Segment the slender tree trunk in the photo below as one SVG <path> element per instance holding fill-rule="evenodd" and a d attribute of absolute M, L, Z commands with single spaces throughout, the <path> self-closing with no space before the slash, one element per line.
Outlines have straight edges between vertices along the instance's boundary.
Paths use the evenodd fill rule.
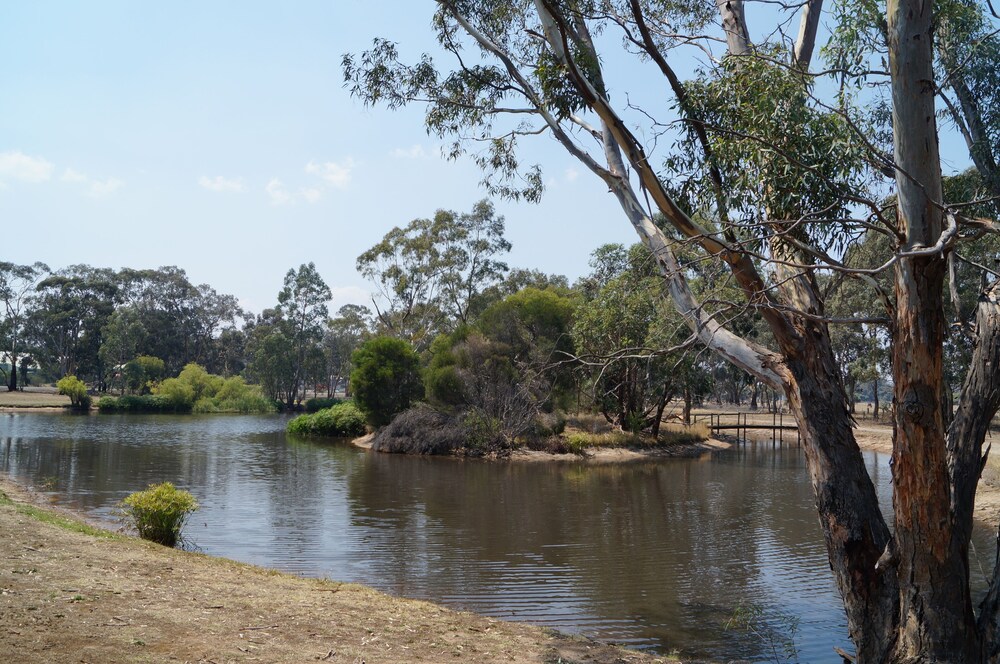
<path fill-rule="evenodd" d="M 691 425 L 692 397 L 692 392 L 689 385 L 685 385 L 684 392 L 683 421 L 687 425 Z"/>
<path fill-rule="evenodd" d="M 873 419 L 878 420 L 879 418 L 880 400 L 879 396 L 880 386 L 880 381 L 878 376 L 876 376 L 873 382 Z"/>
<path fill-rule="evenodd" d="M 11 392 L 16 391 L 18 387 L 17 368 L 17 353 L 12 349 L 10 357 L 11 361 L 11 367 L 9 375 L 8 391 Z"/>

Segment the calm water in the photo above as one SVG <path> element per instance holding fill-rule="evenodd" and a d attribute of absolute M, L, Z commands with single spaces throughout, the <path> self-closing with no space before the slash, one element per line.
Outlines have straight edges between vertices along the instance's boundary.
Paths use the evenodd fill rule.
<path fill-rule="evenodd" d="M 632 646 L 714 659 L 770 659 L 769 645 L 727 625 L 740 605 L 764 610 L 757 627 L 782 639 L 793 633 L 801 662 L 834 662 L 833 645 L 849 648 L 843 612 L 829 570 L 800 450 L 759 445 L 698 459 L 599 467 L 576 464 L 512 464 L 382 455 L 359 450 L 343 443 L 321 443 L 285 438 L 285 419 L 277 416 L 92 416 L 0 414 L 0 470 L 57 501 L 111 522 L 116 501 L 151 482 L 170 481 L 194 493 L 202 506 L 184 530 L 188 539 L 204 552 L 302 574 L 363 583 L 403 596 L 427 599 L 497 617 L 534 622 Z M 884 456 L 865 456 L 883 499 L 888 501 L 889 475 Z"/>

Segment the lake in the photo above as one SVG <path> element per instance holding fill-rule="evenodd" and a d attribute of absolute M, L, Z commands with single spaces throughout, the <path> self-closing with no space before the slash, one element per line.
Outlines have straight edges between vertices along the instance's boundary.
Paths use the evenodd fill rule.
<path fill-rule="evenodd" d="M 0 471 L 65 505 L 115 526 L 114 505 L 128 493 L 165 480 L 193 492 L 202 506 L 184 529 L 189 548 L 298 574 L 366 584 L 397 595 L 425 599 L 495 617 L 536 623 L 634 647 L 709 659 L 772 660 L 772 648 L 792 638 L 801 662 L 838 662 L 832 646 L 850 649 L 843 611 L 829 568 L 801 451 L 794 446 L 748 445 L 696 459 L 675 459 L 605 466 L 576 463 L 517 463 L 386 455 L 364 451 L 344 443 L 287 438 L 283 416 L 175 416 L 27 414 L 0 414 Z M 884 504 L 889 502 L 888 458 L 867 452 L 865 458 Z M 976 533 L 983 568 L 992 560 L 989 533 Z M 733 623 L 737 614 L 754 614 L 755 637 Z"/>

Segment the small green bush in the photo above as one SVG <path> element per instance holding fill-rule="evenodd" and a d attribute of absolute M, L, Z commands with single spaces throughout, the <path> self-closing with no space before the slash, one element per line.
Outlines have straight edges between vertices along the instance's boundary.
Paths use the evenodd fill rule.
<path fill-rule="evenodd" d="M 151 485 L 145 490 L 130 494 L 120 504 L 123 520 L 137 531 L 141 538 L 171 547 L 175 546 L 180 536 L 180 532 L 187 515 L 198 509 L 198 503 L 189 492 L 176 489 L 172 483 L 166 482 L 159 484 Z"/>
<path fill-rule="evenodd" d="M 58 393 L 69 396 L 73 408 L 81 409 L 89 409 L 91 402 L 91 398 L 88 393 L 86 385 L 74 375 L 70 375 L 58 380 L 57 385 Z"/>
<path fill-rule="evenodd" d="M 343 402 L 343 400 L 336 398 L 326 398 L 319 397 L 310 399 L 305 402 L 305 408 L 307 413 L 315 413 L 339 404 Z"/>
<path fill-rule="evenodd" d="M 291 420 L 286 427 L 287 433 L 302 435 L 311 435 L 335 437 L 353 437 L 362 435 L 366 432 L 365 417 L 357 407 L 351 402 L 344 402 L 312 414 L 302 415 Z"/>

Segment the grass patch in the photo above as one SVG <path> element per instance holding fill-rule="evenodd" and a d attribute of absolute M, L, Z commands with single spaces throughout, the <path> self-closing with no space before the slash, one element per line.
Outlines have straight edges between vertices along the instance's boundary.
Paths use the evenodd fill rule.
<path fill-rule="evenodd" d="M 570 452 L 583 455 L 588 448 L 619 448 L 648 449 L 693 444 L 706 440 L 711 436 L 708 426 L 700 422 L 688 426 L 675 424 L 661 425 L 659 435 L 656 439 L 648 435 L 627 433 L 619 431 L 611 431 L 599 433 L 591 433 L 583 431 L 572 432 L 564 436 L 565 445 Z"/>
<path fill-rule="evenodd" d="M 64 530 L 106 539 L 123 539 L 118 535 L 110 531 L 90 525 L 75 519 L 60 515 L 50 510 L 23 503 L 16 503 L 4 492 L 0 490 L 0 506 L 13 506 L 17 513 L 30 517 L 40 522 L 49 524 Z"/>

